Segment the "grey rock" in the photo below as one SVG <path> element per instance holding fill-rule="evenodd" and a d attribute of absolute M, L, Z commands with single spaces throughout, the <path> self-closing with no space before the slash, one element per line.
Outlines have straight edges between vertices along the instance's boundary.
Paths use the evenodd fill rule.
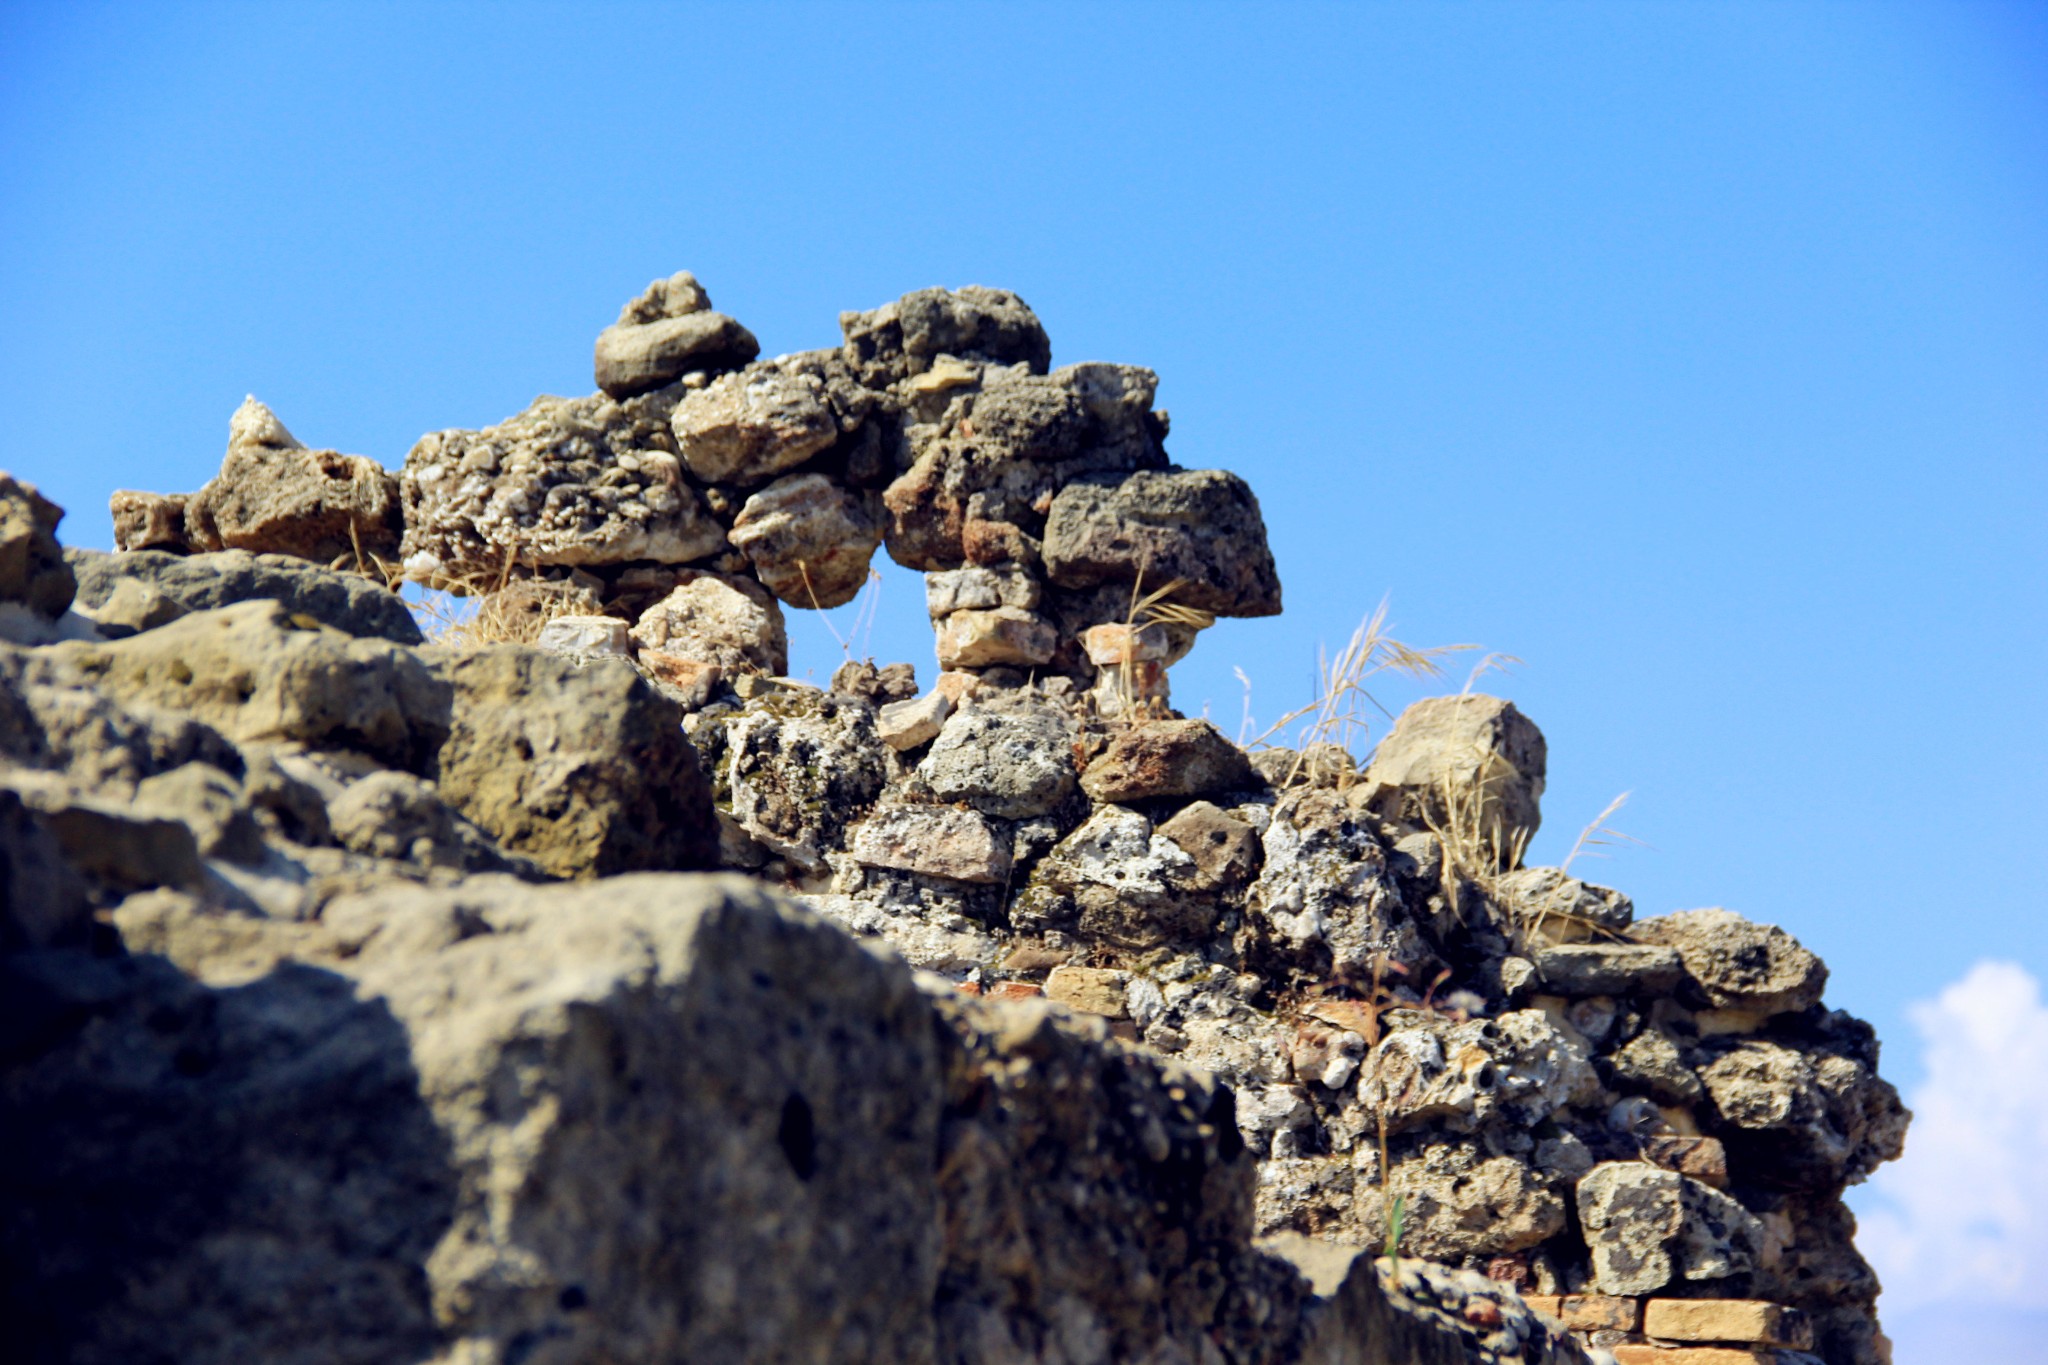
<path fill-rule="evenodd" d="M 759 343 L 751 333 L 732 318 L 710 310 L 710 300 L 688 271 L 656 282 L 623 307 L 618 321 L 599 335 L 595 347 L 595 379 L 598 387 L 613 398 L 629 398 L 664 386 L 692 371 L 709 372 L 742 366 L 759 354 Z"/>
<path fill-rule="evenodd" d="M 848 825 L 860 818 L 881 793 L 886 777 L 885 749 L 874 729 L 874 712 L 866 703 L 816 691 L 765 693 L 722 722 L 716 739 L 703 730 L 721 801 L 752 837 L 805 868 L 820 869 L 825 851 L 838 848 Z"/>
<path fill-rule="evenodd" d="M 1703 1183 L 1643 1162 L 1606 1162 L 1597 1166 L 1577 1183 L 1577 1205 L 1591 1253 L 1594 1281 L 1602 1294 L 1650 1295 L 1679 1280 L 1712 1281 L 1749 1273 L 1759 1265 L 1764 1241 L 1764 1227 L 1740 1203 Z"/>
<path fill-rule="evenodd" d="M 183 714 L 237 741 L 287 742 L 348 748 L 412 770 L 428 761 L 446 732 L 447 688 L 418 653 L 381 639 L 357 639 L 309 622 L 302 626 L 279 600 L 257 599 L 190 615 L 123 641 L 60 644 L 47 650 L 55 667 L 91 680 L 95 690 L 121 703 Z"/>
<path fill-rule="evenodd" d="M 1725 909 L 1703 909 L 1662 916 L 1636 925 L 1635 936 L 1645 942 L 1666 945 L 1679 951 L 1687 972 L 1715 1006 L 1770 1015 L 1804 1010 L 1819 1002 L 1828 976 L 1825 964 L 1781 928 L 1753 923 Z"/>
<path fill-rule="evenodd" d="M 1041 324 L 1020 297 L 1008 291 L 968 286 L 956 292 L 937 288 L 915 291 L 871 312 L 841 314 L 845 358 L 870 386 L 878 387 L 928 371 L 941 354 L 1002 365 L 1024 363 L 1035 373 L 1044 373 L 1050 364 L 1050 343 Z"/>
<path fill-rule="evenodd" d="M 1675 989 L 1685 974 L 1677 951 L 1649 944 L 1583 943 L 1548 946 L 1537 950 L 1533 958 L 1541 985 L 1550 992 L 1570 997 L 1630 995 L 1657 996 Z"/>
<path fill-rule="evenodd" d="M 950 366 L 911 381 L 911 388 L 957 377 L 965 387 L 943 391 L 944 408 L 906 428 L 909 467 L 884 491 L 889 552 L 900 564 L 929 571 L 951 571 L 965 564 L 1038 575 L 1046 514 L 1058 492 L 1079 480 L 1119 478 L 1133 470 L 1163 467 L 1162 423 L 1149 409 L 1157 377 L 1134 367 L 1095 365 L 1068 367 L 1046 377 L 1020 368 L 976 371 Z M 1066 635 L 1102 621 L 1122 620 L 1129 598 L 1127 583 L 1101 589 L 1115 607 L 1082 612 L 1086 618 L 1060 622 Z"/>
<path fill-rule="evenodd" d="M 415 645 L 423 642 L 420 630 L 401 597 L 359 574 L 330 571 L 284 555 L 254 555 L 241 550 L 183 556 L 151 550 L 134 550 L 113 554 L 72 548 L 65 557 L 77 575 L 79 607 L 98 617 L 128 582 L 153 591 L 192 612 L 258 599 L 277 600 L 290 616 L 306 616 L 350 635 Z M 135 628 L 146 629 L 166 623 L 158 618 Z"/>
<path fill-rule="evenodd" d="M 91 906 L 85 881 L 67 858 L 64 847 L 37 812 L 12 789 L 0 785 L 0 957 L 17 950 L 82 945 L 91 930 Z"/>
<path fill-rule="evenodd" d="M 1065 921 L 1089 935 L 1129 947 L 1157 943 L 1171 937 L 1200 937 L 1214 925 L 1216 908 L 1184 893 L 1197 874 L 1196 864 L 1178 844 L 1156 832 L 1146 817 L 1120 806 L 1102 805 L 1041 861 L 1020 904 L 1024 916 Z"/>
<path fill-rule="evenodd" d="M 391 891 L 335 903 L 326 919 L 332 950 L 249 977 L 191 981 L 152 959 L 70 970 L 36 999 L 44 1012 L 73 1008 L 88 987 L 100 1048 L 71 1033 L 7 1074 L 7 1151 L 21 1196 L 0 1237 L 31 1311 L 14 1324 L 27 1358 L 346 1361 L 501 1357 L 541 1341 L 545 1359 L 931 1360 L 943 1237 L 932 1173 L 943 1073 L 931 1013 L 905 971 L 864 954 L 838 933 L 743 882 L 668 877 L 541 891 L 489 879 L 453 893 Z M 816 1256 L 816 1247 L 844 1245 L 860 1255 Z"/>
<path fill-rule="evenodd" d="M 1699 1078 L 1685 1065 L 1681 1053 L 1669 1037 L 1654 1029 L 1646 1029 L 1626 1044 L 1606 1056 L 1601 1063 L 1601 1071 L 1617 1087 L 1643 1091 L 1666 1103 L 1690 1105 L 1697 1102 L 1704 1094 Z"/>
<path fill-rule="evenodd" d="M 1172 600 L 1186 606 L 1224 616 L 1267 616 L 1281 611 L 1280 586 L 1256 500 L 1241 479 L 1221 471 L 1138 472 L 1115 484 L 1075 483 L 1060 490 L 1048 512 L 1044 553 L 1047 572 L 1053 583 L 1065 588 L 1086 588 L 1105 583 L 1134 583 L 1141 576 L 1148 590 L 1180 582 Z"/>
<path fill-rule="evenodd" d="M 520 865 L 506 858 L 486 834 L 450 807 L 433 785 L 406 773 L 387 771 L 370 774 L 355 783 L 327 807 L 333 837 L 350 850 L 370 856 L 474 872 L 511 871 Z"/>
<path fill-rule="evenodd" d="M 1501 875 L 1495 884 L 1502 901 L 1519 922 L 1543 940 L 1554 942 L 1579 941 L 1627 929 L 1633 918 L 1633 902 L 1624 894 L 1570 877 L 1559 868 L 1519 868 Z"/>
<path fill-rule="evenodd" d="M 1262 838 L 1264 866 L 1250 893 L 1250 908 L 1284 952 L 1299 954 L 1310 973 L 1326 971 L 1369 980 L 1373 958 L 1382 952 L 1401 962 L 1419 960 L 1425 947 L 1405 907 L 1382 846 L 1336 793 L 1313 790 L 1289 797 L 1276 807 Z"/>
<path fill-rule="evenodd" d="M 925 582 L 928 614 L 936 620 L 958 611 L 1010 607 L 1028 611 L 1037 607 L 1042 597 L 1042 586 L 1035 577 L 1016 571 L 1000 571 L 972 566 L 962 569 L 928 573 Z"/>
<path fill-rule="evenodd" d="M 997 711 L 975 708 L 951 716 L 917 769 L 939 800 L 964 802 L 984 813 L 1006 819 L 1028 819 L 1054 811 L 1073 795 L 1077 782 L 1073 752 L 1074 734 L 1069 721 L 1049 708 Z"/>

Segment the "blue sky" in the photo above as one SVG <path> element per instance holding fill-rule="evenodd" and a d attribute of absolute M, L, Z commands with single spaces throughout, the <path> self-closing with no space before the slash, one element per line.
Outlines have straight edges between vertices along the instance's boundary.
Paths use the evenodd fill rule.
<path fill-rule="evenodd" d="M 1221 624 L 1174 673 L 1176 702 L 1237 730 L 1246 672 L 1261 723 L 1306 698 L 1319 643 L 1335 646 L 1383 595 L 1410 643 L 1475 642 L 1526 661 L 1486 687 L 1515 696 L 1552 742 L 1541 858 L 1555 859 L 1616 792 L 1635 793 L 1617 823 L 1647 843 L 1594 868 L 1651 912 L 1715 903 L 1788 927 L 1834 966 L 1830 1000 L 1877 1021 L 1903 1083 L 1929 1081 L 1909 1013 L 1990 956 L 2048 976 L 2039 789 L 2048 770 L 2048 646 L 2048 7 L 2033 4 L 777 5 L 1 5 L 0 27 L 0 461 L 68 506 L 71 542 L 106 546 L 112 488 L 192 489 L 217 468 L 230 411 L 253 391 L 304 440 L 398 463 L 422 432 L 501 420 L 541 392 L 589 392 L 592 338 L 649 279 L 687 267 L 775 353 L 835 343 L 837 314 L 932 284 L 1008 286 L 1038 309 L 1060 362 L 1108 358 L 1157 368 L 1180 463 L 1237 470 L 1261 497 L 1288 596 L 1282 619 Z M 889 571 L 860 651 L 932 667 L 915 577 Z M 838 646 L 801 622 L 795 670 L 829 673 Z"/>

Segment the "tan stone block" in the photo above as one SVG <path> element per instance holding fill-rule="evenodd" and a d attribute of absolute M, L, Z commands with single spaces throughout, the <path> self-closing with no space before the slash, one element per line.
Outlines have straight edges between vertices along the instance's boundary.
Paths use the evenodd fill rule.
<path fill-rule="evenodd" d="M 1043 988 L 1047 998 L 1076 1010 L 1115 1019 L 1126 1018 L 1125 974 L 1116 970 L 1063 966 L 1051 971 Z"/>
<path fill-rule="evenodd" d="M 1609 1348 L 1617 1365 L 1776 1365 L 1775 1351 L 1723 1346 L 1682 1346 L 1672 1347 L 1635 1343 L 1621 1343 Z"/>
<path fill-rule="evenodd" d="M 937 623 L 937 654 L 942 668 L 949 669 L 1011 665 L 1030 666 L 1044 663 L 1051 658 L 1059 638 L 1052 625 L 1039 616 L 1019 608 L 999 607 L 993 609 L 956 611 Z"/>
<path fill-rule="evenodd" d="M 967 671 L 949 670 L 940 673 L 934 683 L 934 692 L 944 696 L 957 708 L 974 695 L 978 689 L 980 681 L 978 675 Z"/>
<path fill-rule="evenodd" d="M 1521 1296 L 1526 1306 L 1532 1311 L 1561 1324 L 1561 1297 L 1554 1295 L 1537 1295 L 1525 1294 Z"/>
<path fill-rule="evenodd" d="M 1746 1343 L 1803 1350 L 1812 1348 L 1811 1322 L 1797 1310 L 1766 1301 L 1722 1299 L 1653 1299 L 1647 1303 L 1643 1332 L 1658 1339 L 1692 1342 Z"/>
<path fill-rule="evenodd" d="M 1637 1331 L 1641 1316 L 1641 1301 L 1631 1297 L 1591 1294 L 1564 1296 L 1560 1308 L 1560 1318 L 1568 1328 L 1578 1331 L 1613 1330 L 1627 1332 Z"/>

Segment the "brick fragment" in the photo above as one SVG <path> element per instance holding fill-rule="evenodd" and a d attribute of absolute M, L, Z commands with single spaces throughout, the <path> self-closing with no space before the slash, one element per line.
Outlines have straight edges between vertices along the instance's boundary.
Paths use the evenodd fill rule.
<path fill-rule="evenodd" d="M 1625 1332 L 1637 1332 L 1641 1319 L 1642 1301 L 1631 1297 L 1592 1294 L 1564 1296 L 1560 1306 L 1560 1318 L 1568 1328 L 1577 1331 L 1615 1330 Z"/>
<path fill-rule="evenodd" d="M 1810 1321 L 1799 1311 L 1766 1301 L 1722 1299 L 1651 1299 L 1646 1306 L 1643 1332 L 1655 1338 L 1686 1342 L 1744 1343 L 1800 1350 L 1811 1350 L 1813 1336 Z"/>
<path fill-rule="evenodd" d="M 1617 1365 L 1777 1365 L 1776 1351 L 1743 1347 L 1709 1346 L 1680 1346 L 1670 1347 L 1636 1343 L 1622 1343 L 1609 1348 Z"/>

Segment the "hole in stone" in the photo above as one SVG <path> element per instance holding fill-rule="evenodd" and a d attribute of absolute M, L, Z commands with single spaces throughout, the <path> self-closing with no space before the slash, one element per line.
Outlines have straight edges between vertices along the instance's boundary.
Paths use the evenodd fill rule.
<path fill-rule="evenodd" d="M 800 1180 L 808 1181 L 817 1171 L 815 1122 L 811 1106 L 801 1094 L 793 1093 L 783 1103 L 776 1139 L 793 1171 Z"/>

